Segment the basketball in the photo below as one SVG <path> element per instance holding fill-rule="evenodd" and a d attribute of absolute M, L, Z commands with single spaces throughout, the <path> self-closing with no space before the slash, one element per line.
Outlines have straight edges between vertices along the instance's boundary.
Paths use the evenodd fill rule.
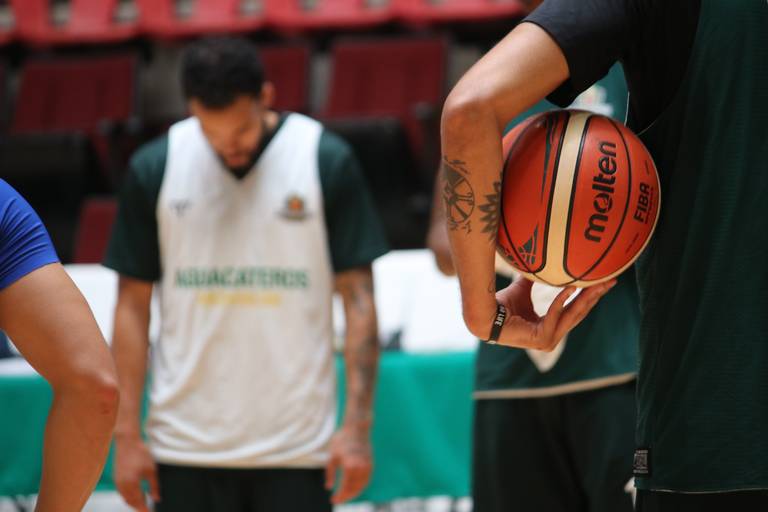
<path fill-rule="evenodd" d="M 535 115 L 520 123 L 504 137 L 503 144 L 505 158 L 500 195 L 500 218 L 498 232 L 498 253 L 526 277 L 549 285 L 587 287 L 616 277 L 633 263 L 649 242 L 658 218 L 660 205 L 660 186 L 655 164 L 641 141 L 626 127 L 605 116 L 577 110 L 558 110 Z"/>

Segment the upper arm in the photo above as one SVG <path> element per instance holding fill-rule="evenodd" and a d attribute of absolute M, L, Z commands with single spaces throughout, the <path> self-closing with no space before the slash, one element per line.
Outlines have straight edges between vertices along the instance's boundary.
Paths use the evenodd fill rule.
<path fill-rule="evenodd" d="M 547 0 L 479 61 L 462 79 L 449 97 L 446 108 L 450 114 L 450 107 L 459 108 L 466 103 L 476 110 L 479 103 L 491 110 L 500 130 L 512 119 L 547 96 L 562 107 L 571 103 L 577 95 L 606 74 L 611 67 L 626 51 L 636 33 L 640 15 L 639 0 Z"/>
<path fill-rule="evenodd" d="M 154 281 L 160 279 L 161 269 L 156 207 L 165 168 L 165 158 L 167 150 L 167 138 L 162 138 L 141 149 L 132 160 L 130 169 L 120 190 L 118 211 L 108 246 L 104 265 L 124 275 L 147 281 Z"/>
<path fill-rule="evenodd" d="M 568 67 L 564 56 L 558 45 L 543 29 L 530 23 L 522 23 L 479 60 L 458 82 L 447 98 L 442 120 L 443 130 L 454 128 L 461 131 L 476 118 L 492 116 L 499 133 L 509 121 L 539 101 L 561 84 L 568 78 Z"/>
<path fill-rule="evenodd" d="M 337 273 L 368 265 L 375 259 L 389 251 L 383 228 L 358 162 L 348 145 L 337 136 L 325 131 L 321 138 L 318 157 L 320 170 L 320 178 L 323 195 L 325 220 L 333 269 Z"/>
<path fill-rule="evenodd" d="M 90 309 L 84 298 L 60 264 L 50 264 L 32 271 L 0 292 L 0 325 L 8 334 L 22 354 L 36 370 L 53 384 L 70 382 L 73 377 L 83 372 L 108 371 L 113 367 L 107 346 Z"/>
<path fill-rule="evenodd" d="M 29 204 L 11 187 L 4 181 L 0 180 L 0 289 L 6 288 L 27 274 L 45 265 L 59 261 L 48 234 L 41 220 Z"/>
<path fill-rule="evenodd" d="M 551 95 L 551 101 L 563 107 L 569 104 L 582 92 L 608 73 L 611 67 L 625 56 L 636 41 L 640 32 L 640 28 L 649 0 L 581 0 L 577 2 L 570 0 L 547 0 L 523 21 L 543 29 L 557 45 L 565 58 L 568 68 L 568 76 Z"/>

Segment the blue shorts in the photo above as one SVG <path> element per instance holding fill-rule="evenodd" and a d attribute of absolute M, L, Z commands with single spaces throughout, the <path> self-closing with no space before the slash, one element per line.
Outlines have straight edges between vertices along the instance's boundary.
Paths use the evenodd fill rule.
<path fill-rule="evenodd" d="M 4 289 L 31 272 L 45 265 L 58 262 L 59 260 L 49 236 L 41 220 L 29 204 L 9 185 L 4 181 L 0 179 L 0 290 Z"/>

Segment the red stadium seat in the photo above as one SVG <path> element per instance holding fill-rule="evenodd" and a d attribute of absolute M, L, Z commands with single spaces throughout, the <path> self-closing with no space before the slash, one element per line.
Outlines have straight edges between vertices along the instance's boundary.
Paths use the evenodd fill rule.
<path fill-rule="evenodd" d="M 73 257 L 73 263 L 101 263 L 104 257 L 111 232 L 117 213 L 117 201 L 112 198 L 90 198 L 85 200 L 81 210 Z"/>
<path fill-rule="evenodd" d="M 11 130 L 16 133 L 68 131 L 82 131 L 94 134 L 102 121 L 125 121 L 135 113 L 135 99 L 137 60 L 134 55 L 121 54 L 106 56 L 94 57 L 29 60 L 23 67 Z"/>
<path fill-rule="evenodd" d="M 193 4 L 193 11 L 187 16 L 180 16 L 176 9 L 176 0 L 136 0 L 139 10 L 140 23 L 143 30 L 154 36 L 164 38 L 176 38 L 189 37 L 206 34 L 240 32 L 245 32 L 257 29 L 263 26 L 264 18 L 261 13 L 247 14 L 241 12 L 241 0 L 196 0 Z"/>
<path fill-rule="evenodd" d="M 437 22 L 496 20 L 505 17 L 516 17 L 521 16 L 527 12 L 526 2 L 522 0 L 392 0 L 394 13 L 398 18 L 413 24 L 427 24 Z"/>
<path fill-rule="evenodd" d="M 281 111 L 308 112 L 308 90 L 310 59 L 310 48 L 305 45 L 287 45 L 283 46 L 262 47 L 259 51 L 260 57 L 264 66 L 267 79 L 275 85 L 276 91 L 275 109 Z"/>
<path fill-rule="evenodd" d="M 443 38 L 423 38 L 341 42 L 333 48 L 333 71 L 330 86 L 330 95 L 324 116 L 332 118 L 345 116 L 378 115 L 394 116 L 401 119 L 416 151 L 421 153 L 427 136 L 423 121 L 424 114 L 436 115 L 444 98 L 446 73 L 447 43 Z"/>
<path fill-rule="evenodd" d="M 89 137 L 96 151 L 109 182 L 111 151 L 114 142 L 105 133 L 106 129 L 132 121 L 137 111 L 136 84 L 137 80 L 137 57 L 131 54 L 117 54 L 108 56 L 80 58 L 40 59 L 28 61 L 23 68 L 16 101 L 16 106 L 10 127 L 11 134 L 29 134 L 82 133 Z"/>
<path fill-rule="evenodd" d="M 268 22 L 271 26 L 288 31 L 307 29 L 338 28 L 361 28 L 373 26 L 387 22 L 392 19 L 392 13 L 389 2 L 373 0 L 264 0 Z"/>
<path fill-rule="evenodd" d="M 119 0 L 71 0 L 69 6 L 69 15 L 66 23 L 59 25 L 53 23 L 50 10 L 50 0 L 10 0 L 16 22 L 17 33 L 23 40 L 36 45 L 103 43 L 123 41 L 136 35 L 136 24 L 116 23 L 115 16 Z"/>

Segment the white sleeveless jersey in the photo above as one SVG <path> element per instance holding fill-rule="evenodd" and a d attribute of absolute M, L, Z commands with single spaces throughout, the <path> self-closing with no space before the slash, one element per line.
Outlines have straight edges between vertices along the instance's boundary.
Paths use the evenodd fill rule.
<path fill-rule="evenodd" d="M 159 287 L 161 310 L 161 335 L 152 352 L 152 379 L 147 429 L 153 454 L 162 463 L 228 467 L 317 467 L 325 463 L 327 445 L 336 423 L 336 397 L 331 314 L 333 275 L 325 226 L 317 157 L 322 125 L 304 116 L 290 113 L 254 167 L 241 181 L 225 171 L 204 137 L 197 119 L 191 118 L 174 125 L 169 132 L 167 162 L 156 210 L 162 271 Z"/>

